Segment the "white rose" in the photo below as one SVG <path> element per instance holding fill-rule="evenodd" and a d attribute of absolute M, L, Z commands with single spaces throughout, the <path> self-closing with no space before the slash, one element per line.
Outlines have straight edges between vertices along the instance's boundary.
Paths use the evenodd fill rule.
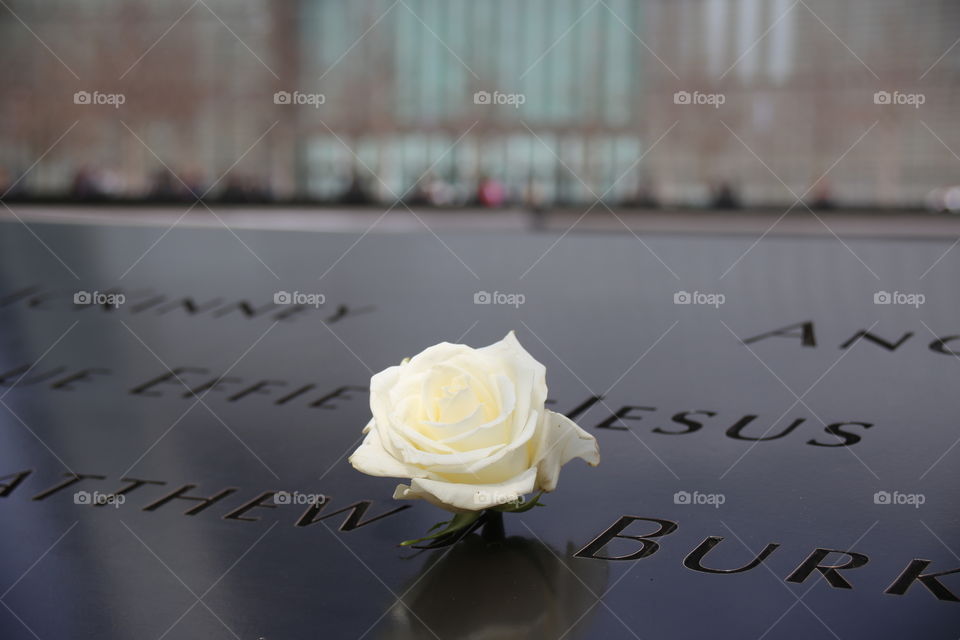
<path fill-rule="evenodd" d="M 577 456 L 595 467 L 600 461 L 597 440 L 564 416 L 545 409 L 546 396 L 545 367 L 524 350 L 512 332 L 501 341 L 478 350 L 461 344 L 440 343 L 371 377 L 370 393 L 373 418 L 364 429 L 365 439 L 348 461 L 357 469 L 369 475 L 412 479 L 410 485 L 398 485 L 393 497 L 399 499 L 423 498 L 445 509 L 457 512 L 477 511 L 512 502 L 533 491 L 553 491 L 556 487 L 561 466 Z"/>

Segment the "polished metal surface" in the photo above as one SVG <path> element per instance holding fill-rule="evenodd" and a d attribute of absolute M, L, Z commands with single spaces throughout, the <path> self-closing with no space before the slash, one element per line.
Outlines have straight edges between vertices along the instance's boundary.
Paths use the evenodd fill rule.
<path fill-rule="evenodd" d="M 887 593 L 914 559 L 930 560 L 926 574 L 960 568 L 958 381 L 960 377 L 960 251 L 945 241 L 729 236 L 462 233 L 379 235 L 38 225 L 0 225 L 0 639 L 251 638 L 779 638 L 956 637 L 960 632 L 960 574 L 907 583 L 905 594 Z M 599 439 L 602 461 L 597 469 L 572 461 L 543 508 L 505 517 L 506 540 L 487 542 L 478 533 L 433 551 L 399 548 L 397 542 L 420 535 L 445 514 L 424 502 L 396 512 L 392 480 L 360 475 L 346 462 L 369 415 L 365 386 L 371 374 L 442 340 L 488 345 L 511 330 L 547 368 L 553 410 L 567 412 Z M 817 548 L 862 554 L 866 562 L 838 573 L 802 567 Z M 772 543 L 779 544 L 758 567 L 728 575 L 701 571 L 689 555 L 711 536 L 723 539 L 702 558 L 702 567 L 736 570 Z M 587 556 L 638 556 L 642 536 L 670 526 L 622 516 L 675 522 L 652 555 L 622 561 Z M 319 307 L 273 304 L 280 291 L 324 295 Z M 119 307 L 74 303 L 77 292 L 124 294 Z M 480 291 L 523 295 L 521 305 L 473 303 Z M 619 521 L 623 535 L 593 554 L 587 545 Z M 83 504 L 125 489 L 121 504 Z M 833 553 L 820 564 L 845 565 L 860 557 Z M 681 290 L 700 300 L 723 304 L 674 304 Z M 874 304 L 877 292 L 890 292 L 894 304 Z M 289 492 L 289 504 L 278 504 L 271 491 Z"/>

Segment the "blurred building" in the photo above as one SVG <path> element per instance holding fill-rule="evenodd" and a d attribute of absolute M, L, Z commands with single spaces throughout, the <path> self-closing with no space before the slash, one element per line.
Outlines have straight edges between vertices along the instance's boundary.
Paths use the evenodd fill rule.
<path fill-rule="evenodd" d="M 705 204 L 722 184 L 747 204 L 789 203 L 828 170 L 806 199 L 891 206 L 919 205 L 930 189 L 960 182 L 960 127 L 955 116 L 960 84 L 960 5 L 949 0 L 851 0 L 840 4 L 826 0 L 512 0 L 314 0 L 212 0 L 153 2 L 142 0 L 8 0 L 0 15 L 3 92 L 0 96 L 0 165 L 12 181 L 63 136 L 17 188 L 39 194 L 77 192 L 77 184 L 124 196 L 178 195 L 205 190 L 230 168 L 210 192 L 234 196 L 333 199 L 349 194 L 388 201 L 400 193 L 456 203 L 473 199 L 484 178 L 502 184 L 508 198 L 537 197 L 550 202 L 591 202 L 595 193 L 617 203 Z M 123 104 L 75 104 L 75 92 L 124 95 Z M 882 95 L 922 97 L 922 103 L 884 104 Z M 166 174 L 158 157 L 190 187 Z"/>

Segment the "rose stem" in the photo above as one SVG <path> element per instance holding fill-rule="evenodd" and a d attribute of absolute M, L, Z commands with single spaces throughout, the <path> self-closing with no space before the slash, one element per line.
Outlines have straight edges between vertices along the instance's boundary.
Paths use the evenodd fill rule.
<path fill-rule="evenodd" d="M 490 542 L 501 541 L 505 539 L 505 532 L 502 512 L 493 510 L 486 510 L 484 516 L 484 523 L 482 531 L 482 536 L 485 541 Z"/>

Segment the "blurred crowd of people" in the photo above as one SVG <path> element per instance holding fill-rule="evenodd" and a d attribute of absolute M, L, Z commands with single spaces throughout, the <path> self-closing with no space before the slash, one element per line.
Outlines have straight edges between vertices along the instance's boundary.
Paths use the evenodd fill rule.
<path fill-rule="evenodd" d="M 163 203 L 192 202 L 200 198 L 213 202 L 262 204 L 300 202 L 356 206 L 374 206 L 393 202 L 396 198 L 373 177 L 356 170 L 350 172 L 339 181 L 346 186 L 328 197 L 310 196 L 282 197 L 275 193 L 267 179 L 238 171 L 231 172 L 216 182 L 206 180 L 199 170 L 187 170 L 176 174 L 162 167 L 149 176 L 144 189 L 131 190 L 118 171 L 85 164 L 74 172 L 65 191 L 55 192 L 32 190 L 26 180 L 20 181 L 14 173 L 0 167 L 0 198 L 19 202 L 109 203 Z M 474 207 L 481 208 L 523 207 L 534 210 L 591 203 L 593 198 L 564 197 L 551 192 L 546 181 L 530 174 L 526 179 L 506 181 L 490 175 L 482 174 L 471 180 L 446 179 L 430 171 L 403 194 L 402 200 L 410 205 L 444 208 Z M 716 209 L 736 209 L 744 206 L 739 190 L 734 182 L 721 180 L 710 186 L 707 199 L 699 203 L 663 203 L 652 180 L 642 182 L 626 196 L 604 198 L 608 202 L 622 207 L 647 208 L 695 204 Z M 826 189 L 820 191 L 816 204 L 823 207 L 832 206 Z"/>
<path fill-rule="evenodd" d="M 131 193 L 116 171 L 85 166 L 75 172 L 70 183 L 69 193 L 63 194 L 67 200 L 81 202 L 120 200 L 140 200 L 148 202 L 173 202 L 192 201 L 210 196 L 220 201 L 268 203 L 276 199 L 267 181 L 243 173 L 229 174 L 216 184 L 207 184 L 201 171 L 189 170 L 177 175 L 164 168 L 156 170 L 149 178 L 147 188 L 139 193 Z M 30 199 L 29 191 L 24 190 L 16 194 L 23 199 Z"/>

